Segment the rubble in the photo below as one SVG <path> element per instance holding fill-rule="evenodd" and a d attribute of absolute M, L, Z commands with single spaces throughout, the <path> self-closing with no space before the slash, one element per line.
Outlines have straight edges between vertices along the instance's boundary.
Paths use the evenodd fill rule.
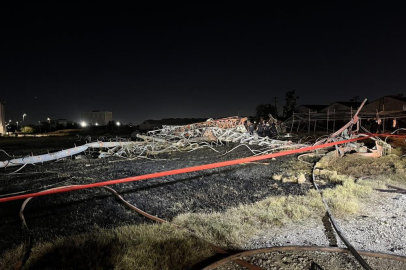
<path fill-rule="evenodd" d="M 209 119 L 205 122 L 182 126 L 165 126 L 161 129 L 154 130 L 149 132 L 145 135 L 137 134 L 134 136 L 140 141 L 126 141 L 115 139 L 115 141 L 102 141 L 90 142 L 92 137 L 88 136 L 85 139 L 88 143 L 84 145 L 53 153 L 37 156 L 32 156 L 0 162 L 0 168 L 30 164 L 41 163 L 64 158 L 79 154 L 88 150 L 93 151 L 97 148 L 99 158 L 103 158 L 114 156 L 124 158 L 146 158 L 167 152 L 180 151 L 193 151 L 202 148 L 209 148 L 214 151 L 218 152 L 214 147 L 229 143 L 238 143 L 244 145 L 249 148 L 254 155 L 264 154 L 287 149 L 295 149 L 307 146 L 307 144 L 294 143 L 290 141 L 277 140 L 266 137 L 259 137 L 250 135 L 244 125 L 248 118 L 232 117 L 217 120 Z M 256 145 L 265 147 L 261 150 L 253 150 L 247 145 Z"/>
<path fill-rule="evenodd" d="M 247 118 L 235 117 L 230 117 L 215 120 L 211 118 L 204 122 L 197 123 L 181 126 L 163 126 L 163 128 L 147 132 L 147 134 L 133 134 L 130 136 L 138 141 L 133 141 L 120 138 L 99 137 L 97 141 L 93 142 L 91 137 L 87 136 L 85 140 L 87 144 L 54 153 L 36 156 L 31 156 L 4 161 L 0 161 L 0 168 L 15 166 L 24 166 L 27 164 L 41 163 L 68 157 L 87 151 L 92 152 L 94 155 L 96 150 L 99 158 L 104 158 L 114 156 L 124 158 L 146 158 L 153 157 L 159 154 L 177 151 L 192 151 L 203 148 L 209 148 L 218 153 L 220 152 L 215 148 L 224 144 L 235 143 L 239 146 L 245 146 L 251 151 L 253 155 L 259 155 L 306 147 L 312 145 L 309 143 L 295 143 L 289 140 L 279 140 L 267 137 L 260 137 L 256 134 L 252 135 L 247 131 L 246 126 Z M 367 100 L 364 100 L 350 122 L 326 138 L 320 138 L 315 141 L 314 146 L 343 140 L 356 138 L 364 136 L 368 136 L 375 140 L 376 146 L 372 149 L 368 149 L 363 143 L 355 142 L 347 143 L 336 147 L 336 156 L 342 156 L 346 153 L 355 152 L 360 155 L 372 157 L 378 157 L 391 154 L 391 146 L 377 137 L 370 137 L 369 132 L 362 127 L 367 133 L 359 133 L 360 126 L 359 121 L 358 114 Z M 252 144 L 263 147 L 261 150 L 251 149 Z M 289 134 L 286 136 L 277 136 L 284 139 L 293 137 Z M 356 130 L 352 130 L 355 125 Z"/>

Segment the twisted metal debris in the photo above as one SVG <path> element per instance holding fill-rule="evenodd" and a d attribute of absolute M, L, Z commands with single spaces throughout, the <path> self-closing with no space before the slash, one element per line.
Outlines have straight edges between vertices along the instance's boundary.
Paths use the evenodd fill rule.
<path fill-rule="evenodd" d="M 240 144 L 235 149 L 240 146 L 245 146 L 255 155 L 267 154 L 283 150 L 301 148 L 311 145 L 308 143 L 295 143 L 291 141 L 281 140 L 265 137 L 260 137 L 256 134 L 252 135 L 247 131 L 246 126 L 247 118 L 233 117 L 229 117 L 215 120 L 211 118 L 204 122 L 181 126 L 163 126 L 163 128 L 150 131 L 145 135 L 134 133 L 130 135 L 138 141 L 116 137 L 102 136 L 92 143 L 92 139 L 89 135 L 84 138 L 78 136 L 79 140 L 85 140 L 87 143 L 81 146 L 53 153 L 37 156 L 30 156 L 4 161 L 0 161 L 0 168 L 47 162 L 68 157 L 87 151 L 96 152 L 99 158 L 104 158 L 114 156 L 124 158 L 150 158 L 162 153 L 181 151 L 194 151 L 198 149 L 207 148 L 219 153 L 216 147 L 230 143 Z M 367 135 L 358 133 L 360 127 L 358 113 L 367 100 L 364 100 L 350 122 L 334 133 L 324 138 L 320 138 L 316 141 L 315 145 L 347 139 Z M 354 150 L 359 153 L 366 156 L 378 157 L 383 155 L 390 154 L 390 145 L 376 137 L 376 149 L 371 150 L 358 143 L 347 144 L 339 147 L 337 146 L 337 154 L 341 156 L 345 153 Z M 252 144 L 263 147 L 261 150 L 251 149 Z M 282 139 L 290 138 L 292 136 L 286 136 Z M 357 128 L 353 131 L 354 124 Z"/>
<path fill-rule="evenodd" d="M 92 142 L 92 138 L 88 136 L 84 138 L 78 136 L 78 139 L 84 139 L 87 143 L 81 146 L 76 147 L 61 151 L 37 156 L 30 156 L 3 161 L 0 161 L 0 168 L 47 162 L 72 156 L 87 151 L 97 152 L 99 158 L 103 158 L 114 156 L 124 158 L 146 158 L 167 152 L 184 151 L 193 151 L 198 149 L 207 148 L 219 153 L 215 148 L 228 143 L 235 143 L 246 146 L 255 155 L 264 154 L 287 149 L 295 149 L 307 146 L 309 144 L 299 143 L 294 143 L 291 141 L 277 140 L 266 137 L 260 137 L 257 135 L 251 136 L 245 126 L 247 118 L 233 117 L 229 117 L 216 120 L 210 119 L 204 122 L 181 126 L 165 126 L 161 129 L 150 131 L 145 135 L 137 134 L 132 134 L 138 141 L 133 141 L 117 138 L 99 137 L 96 141 Z M 257 145 L 263 147 L 261 150 L 253 150 L 248 145 Z M 108 140 L 110 141 L 100 141 L 100 139 Z"/>
<path fill-rule="evenodd" d="M 165 126 L 161 129 L 150 131 L 145 135 L 137 134 L 136 136 L 140 141 L 134 142 L 124 146 L 119 146 L 114 149 L 110 149 L 106 152 L 101 152 L 99 157 L 113 156 L 128 157 L 137 157 L 141 158 L 145 157 L 152 156 L 166 152 L 181 151 L 192 151 L 203 148 L 209 148 L 214 151 L 218 152 L 215 147 L 230 143 L 234 143 L 247 145 L 256 145 L 264 147 L 261 151 L 249 149 L 255 154 L 268 153 L 285 149 L 294 149 L 307 146 L 307 144 L 299 143 L 294 143 L 290 141 L 277 140 L 266 137 L 260 137 L 257 135 L 251 136 L 244 125 L 248 118 L 232 117 L 217 120 L 209 119 L 205 122 L 182 126 Z"/>

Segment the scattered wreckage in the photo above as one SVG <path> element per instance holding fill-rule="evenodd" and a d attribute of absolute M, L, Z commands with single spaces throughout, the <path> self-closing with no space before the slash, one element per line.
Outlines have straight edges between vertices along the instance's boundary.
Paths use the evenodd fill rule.
<path fill-rule="evenodd" d="M 161 153 L 177 151 L 192 151 L 203 148 L 209 148 L 219 153 L 216 147 L 229 143 L 239 144 L 234 149 L 240 146 L 244 146 L 250 149 L 254 156 L 275 153 L 274 156 L 299 152 L 306 152 L 332 146 L 336 146 L 336 155 L 341 156 L 349 152 L 356 152 L 360 155 L 374 157 L 391 154 L 391 146 L 377 136 L 362 128 L 357 115 L 365 102 L 365 100 L 350 122 L 349 122 L 336 132 L 327 137 L 320 138 L 314 143 L 286 140 L 279 140 L 279 138 L 290 139 L 295 138 L 289 133 L 277 137 L 278 139 L 249 134 L 246 127 L 247 118 L 232 117 L 215 120 L 209 119 L 204 122 L 181 126 L 165 126 L 161 129 L 151 131 L 146 134 L 134 134 L 135 141 L 125 140 L 118 138 L 108 141 L 106 137 L 99 141 L 91 142 L 90 136 L 85 139 L 90 142 L 83 145 L 53 153 L 36 156 L 29 156 L 0 162 L 0 168 L 47 162 L 77 155 L 86 151 L 97 151 L 99 159 L 114 156 L 124 158 L 147 158 Z M 170 175 L 182 173 L 189 168 L 188 172 L 206 169 L 196 167 L 203 167 L 207 165 L 170 171 L 103 182 L 80 185 L 74 185 L 58 187 L 32 194 L 28 194 L 0 199 L 4 201 L 19 198 L 26 198 L 20 210 L 20 215 L 26 235 L 26 239 L 30 238 L 28 229 L 23 214 L 24 208 L 30 199 L 35 196 L 96 187 L 103 187 L 115 195 L 120 201 L 131 209 L 149 218 L 159 222 L 167 222 L 146 213 L 127 202 L 114 190 L 105 186 L 120 183 Z M 367 254 L 355 250 L 345 237 L 337 226 L 328 206 L 315 182 L 316 169 L 313 169 L 313 184 L 320 194 L 324 203 L 330 220 L 337 234 L 349 249 L 345 252 L 351 252 L 362 266 L 366 269 L 371 269 L 359 254 Z M 363 144 L 358 142 L 364 138 L 372 138 L 375 142 L 375 149 L 369 149 Z M 31 248 L 29 240 L 26 240 L 25 255 L 22 265 L 27 261 Z M 379 253 L 379 257 L 386 258 L 390 255 L 392 259 L 403 260 L 403 257 Z M 232 162 L 228 161 L 221 163 L 231 163 L 220 166 L 227 166 L 239 163 L 239 159 Z M 250 265 L 239 259 L 235 262 L 245 266 Z M 252 145 L 262 146 L 261 150 L 251 149 Z M 269 157 L 263 156 L 261 157 L 252 157 L 244 159 L 264 159 Z M 214 246 L 215 250 L 221 254 L 226 252 Z M 310 247 L 293 247 L 295 250 L 306 249 Z M 316 247 L 312 250 L 322 250 L 327 248 Z M 213 269 L 218 263 L 204 269 Z M 281 153 L 276 153 L 284 150 L 294 150 Z M 254 265 L 249 269 L 260 269 Z M 219 163 L 210 165 L 220 167 Z M 277 247 L 281 249 L 286 249 L 291 247 Z M 359 132 L 361 127 L 365 133 Z M 375 256 L 378 253 L 369 253 Z M 256 251 L 249 251 L 253 254 Z"/>
<path fill-rule="evenodd" d="M 89 142 L 83 145 L 53 153 L 35 156 L 30 156 L 3 161 L 0 161 L 0 168 L 47 162 L 61 159 L 79 154 L 86 151 L 97 151 L 99 159 L 114 156 L 124 158 L 148 158 L 165 152 L 182 151 L 192 151 L 203 148 L 209 148 L 217 152 L 216 147 L 229 143 L 236 143 L 240 146 L 245 146 L 255 155 L 259 155 L 272 153 L 284 150 L 291 150 L 311 146 L 312 144 L 308 142 L 295 142 L 285 139 L 291 139 L 293 135 L 280 136 L 276 139 L 265 137 L 260 137 L 256 134 L 250 135 L 246 128 L 247 118 L 233 117 L 229 117 L 215 120 L 211 118 L 204 122 L 181 126 L 163 126 L 163 128 L 147 132 L 147 134 L 132 134 L 136 139 L 135 141 L 119 139 L 115 141 L 104 141 Z M 366 133 L 360 133 L 360 127 L 358 114 L 365 102 L 365 100 L 354 115 L 351 121 L 329 136 L 318 140 L 312 145 L 318 145 L 353 138 L 368 136 L 375 141 L 376 146 L 372 149 L 368 149 L 363 143 L 357 142 L 353 142 L 341 145 L 336 145 L 336 154 L 342 157 L 345 153 L 352 152 L 356 152 L 360 155 L 372 157 L 377 157 L 390 154 L 391 150 L 391 146 L 380 138 L 371 136 L 368 131 L 363 128 Z M 249 148 L 253 145 L 261 146 L 261 150 Z M 89 135 L 86 139 L 91 141 Z M 104 136 L 103 140 L 108 139 Z"/>

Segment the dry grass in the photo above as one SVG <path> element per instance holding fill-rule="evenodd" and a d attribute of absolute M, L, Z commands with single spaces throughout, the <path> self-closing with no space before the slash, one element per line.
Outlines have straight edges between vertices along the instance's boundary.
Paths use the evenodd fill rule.
<path fill-rule="evenodd" d="M 25 269 L 59 269 L 71 267 L 75 269 L 103 269 L 107 268 L 122 269 L 186 269 L 201 260 L 211 255 L 212 251 L 205 243 L 196 239 L 189 234 L 181 231 L 176 231 L 168 225 L 138 225 L 121 227 L 111 230 L 97 228 L 94 232 L 75 236 L 59 238 L 50 243 L 39 244 L 35 246 Z M 251 205 L 241 205 L 221 213 L 200 214 L 192 213 L 180 215 L 173 220 L 175 224 L 191 229 L 199 236 L 222 247 L 231 248 L 242 248 L 247 241 L 254 236 L 272 228 L 291 222 L 303 221 L 311 217 L 322 216 L 325 211 L 317 191 L 311 189 L 305 196 L 281 196 L 269 198 Z M 358 199 L 367 196 L 372 190 L 370 186 L 356 184 L 349 181 L 336 188 L 325 190 L 325 196 L 336 215 L 354 214 L 358 209 Z M 1 270 L 6 265 L 14 265 L 20 257 L 22 250 L 16 249 L 7 253 L 3 259 L 4 263 L 0 265 Z"/>
<path fill-rule="evenodd" d="M 358 155 L 348 155 L 343 157 L 326 156 L 319 162 L 319 166 L 321 167 L 329 174 L 328 181 L 335 183 L 341 183 L 335 187 L 337 188 L 325 190 L 324 195 L 328 200 L 329 205 L 339 216 L 345 214 L 353 214 L 357 213 L 360 207 L 360 201 L 366 200 L 374 189 L 383 189 L 387 188 L 387 184 L 399 185 L 405 187 L 406 185 L 406 175 L 405 171 L 406 165 L 405 159 L 395 155 L 391 155 L 378 158 L 363 157 Z M 355 183 L 356 178 L 364 179 Z M 341 198 L 339 201 L 335 198 Z"/>
<path fill-rule="evenodd" d="M 321 202 L 319 194 L 312 189 L 304 196 L 281 196 L 269 198 L 252 205 L 245 205 L 231 209 L 223 213 L 199 214 L 190 213 L 179 216 L 173 221 L 180 225 L 193 229 L 198 235 L 222 246 L 232 248 L 241 248 L 244 243 L 253 236 L 275 226 L 282 225 L 294 221 L 300 221 L 324 213 L 324 207 Z M 326 157 L 322 164 L 333 173 L 328 181 L 338 184 L 333 188 L 327 188 L 322 192 L 334 215 L 340 217 L 349 216 L 357 213 L 360 209 L 362 203 L 366 201 L 375 188 L 381 188 L 387 183 L 394 181 L 406 183 L 405 165 L 402 159 L 394 155 L 383 157 L 379 159 L 351 155 L 343 158 Z M 356 184 L 355 179 L 365 175 L 374 176 L 374 181 L 359 180 Z M 295 166 L 295 170 L 306 171 L 306 167 L 301 164 Z"/>
<path fill-rule="evenodd" d="M 323 208 L 318 194 L 314 192 L 310 192 L 305 196 L 280 196 L 267 199 L 251 205 L 243 205 L 233 208 L 221 213 L 212 213 L 208 214 L 202 213 L 191 213 L 180 215 L 174 219 L 174 223 L 183 227 L 187 227 L 196 232 L 199 236 L 203 237 L 216 244 L 228 248 L 241 248 L 246 241 L 256 234 L 263 230 L 266 230 L 274 226 L 281 225 L 293 221 L 304 220 L 321 212 Z"/>
<path fill-rule="evenodd" d="M 338 185 L 332 189 L 327 189 L 323 191 L 323 195 L 327 202 L 327 203 L 332 210 L 335 215 L 340 217 L 347 216 L 352 214 L 356 214 L 359 210 L 361 201 L 368 198 L 368 196 L 372 193 L 373 189 L 368 182 L 361 182 L 358 184 L 351 180 L 345 180 L 342 185 Z"/>
<path fill-rule="evenodd" d="M 19 262 L 20 258 L 22 258 L 23 252 L 23 246 L 21 245 L 16 248 L 10 250 L 0 256 L 0 269 L 14 269 L 15 267 Z"/>
<path fill-rule="evenodd" d="M 331 157 L 327 157 L 327 161 L 321 163 L 327 165 L 323 168 L 330 170 L 337 171 L 338 174 L 351 175 L 349 176 L 358 177 L 376 175 L 389 174 L 399 172 L 403 173 L 406 166 L 406 164 L 404 160 L 398 156 L 394 155 L 385 156 L 380 158 L 376 158 L 364 157 L 357 155 L 349 155 L 339 158 Z"/>
<path fill-rule="evenodd" d="M 364 179 L 367 185 L 373 188 L 386 188 L 387 184 L 397 185 L 406 188 L 406 159 L 395 155 L 391 155 L 378 158 L 371 158 L 354 155 L 349 155 L 342 158 L 330 157 L 326 157 L 318 163 L 323 169 L 338 173 L 338 175 L 329 177 L 328 181 L 335 182 L 344 182 L 347 180 L 359 178 Z"/>
<path fill-rule="evenodd" d="M 229 248 L 242 248 L 244 244 L 253 236 L 261 233 L 275 226 L 279 226 L 291 222 L 302 221 L 315 216 L 321 216 L 325 210 L 324 206 L 321 201 L 319 193 L 315 190 L 311 190 L 304 196 L 281 196 L 269 198 L 251 205 L 242 205 L 239 207 L 230 209 L 223 213 L 213 213 L 209 214 L 191 213 L 178 216 L 174 221 L 178 225 L 190 228 L 196 232 L 199 236 L 204 237 L 210 241 L 219 245 Z M 367 198 L 374 189 L 366 182 L 361 182 L 357 185 L 352 179 L 344 182 L 335 188 L 325 189 L 323 193 L 334 214 L 338 216 L 347 216 L 357 213 L 360 207 L 360 201 Z"/>
<path fill-rule="evenodd" d="M 97 228 L 94 232 L 75 236 L 59 238 L 52 242 L 39 244 L 35 246 L 25 269 L 161 269 L 187 269 L 199 261 L 212 255 L 212 251 L 204 242 L 200 241 L 183 231 L 176 230 L 168 225 L 137 225 L 121 227 L 111 230 Z M 213 243 L 226 248 L 242 248 L 253 236 L 261 234 L 274 227 L 293 222 L 300 222 L 312 217 L 319 217 L 323 215 L 325 210 L 317 191 L 311 189 L 305 196 L 283 196 L 271 197 L 253 204 L 236 207 L 220 213 L 190 213 L 181 215 L 175 218 L 173 222 L 178 225 L 191 229 L 199 236 Z M 388 183 L 399 183 L 406 184 L 405 163 L 400 157 L 392 156 L 375 159 L 351 155 L 344 158 L 327 157 L 319 163 L 325 168 L 336 173 L 331 175 L 330 181 L 338 184 L 333 188 L 325 189 L 323 193 L 335 216 L 346 216 L 354 214 L 359 211 L 361 203 L 368 198 L 374 188 L 381 187 Z M 21 255 L 21 246 L 7 253 L 0 259 L 0 269 L 7 269 L 16 264 Z M 372 176 L 372 180 L 361 180 L 355 183 L 355 179 L 366 175 Z M 294 169 L 304 172 L 306 168 L 298 164 Z"/>
<path fill-rule="evenodd" d="M 112 230 L 96 228 L 93 232 L 74 236 L 58 238 L 52 242 L 42 243 L 34 246 L 31 256 L 24 269 L 140 269 L 188 269 L 196 263 L 212 255 L 213 251 L 206 243 L 191 236 L 186 232 L 177 230 L 167 224 L 161 225 L 142 225 L 118 227 Z M 21 254 L 21 247 L 6 253 L 0 262 L 0 269 L 12 269 L 19 259 Z"/>

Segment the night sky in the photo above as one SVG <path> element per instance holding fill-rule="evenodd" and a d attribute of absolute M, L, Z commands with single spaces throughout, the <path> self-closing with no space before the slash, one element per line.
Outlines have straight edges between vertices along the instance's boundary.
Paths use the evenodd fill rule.
<path fill-rule="evenodd" d="M 298 104 L 329 104 L 335 101 L 347 101 L 355 95 L 373 100 L 385 95 L 405 93 L 406 77 L 406 10 L 387 1 L 365 2 L 325 1 L 321 4 L 309 4 L 307 0 L 299 3 L 288 1 L 277 5 L 270 1 L 264 6 L 249 4 L 254 2 L 214 4 L 170 4 L 162 5 L 158 2 L 148 5 L 122 5 L 116 1 L 81 4 L 61 3 L 70 1 L 33 1 L 29 4 L 1 5 L 1 22 L 0 99 L 6 100 L 6 120 L 21 121 L 23 113 L 27 114 L 26 123 L 36 123 L 40 120 L 64 118 L 74 121 L 80 121 L 80 112 L 94 110 L 112 111 L 116 121 L 138 124 L 147 119 L 157 119 L 175 117 L 212 117 L 254 114 L 256 105 L 263 103 L 272 103 L 272 97 L 279 97 L 278 108 L 282 108 L 286 91 L 295 90 L 299 97 Z"/>

